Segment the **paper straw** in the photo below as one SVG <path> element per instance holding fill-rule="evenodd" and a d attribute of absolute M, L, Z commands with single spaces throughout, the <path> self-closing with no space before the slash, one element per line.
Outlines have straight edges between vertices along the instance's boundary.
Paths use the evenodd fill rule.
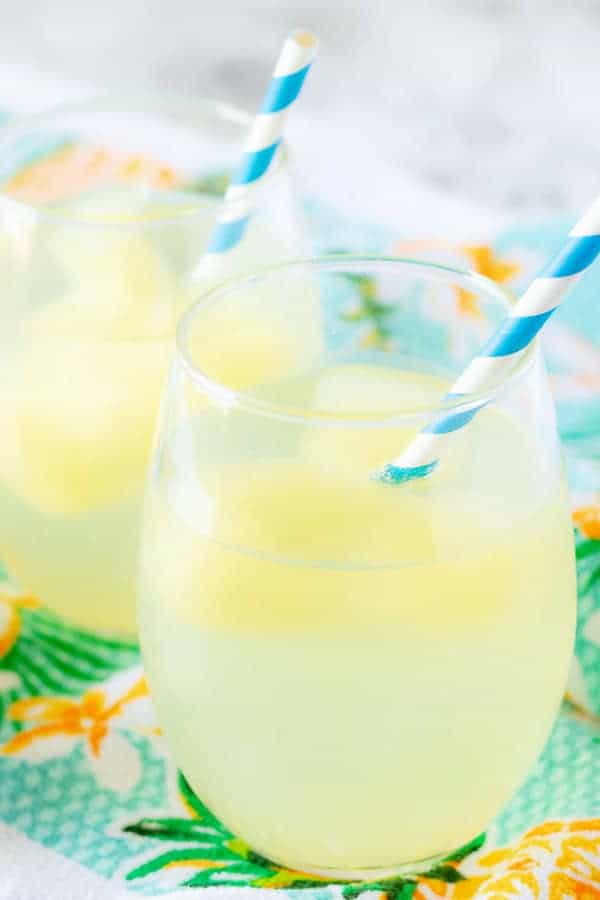
<path fill-rule="evenodd" d="M 196 274 L 214 277 L 226 269 L 228 256 L 242 240 L 252 215 L 254 187 L 265 177 L 271 166 L 280 145 L 288 112 L 298 97 L 316 54 L 318 43 L 316 37 L 308 31 L 294 30 L 286 39 L 260 110 L 253 123 L 240 161 L 228 188 L 214 229 Z"/>
<path fill-rule="evenodd" d="M 483 392 L 511 369 L 567 295 L 600 253 L 600 196 L 574 227 L 560 250 L 546 265 L 482 349 L 454 384 L 445 399 L 468 401 L 469 395 Z M 436 466 L 447 442 L 451 439 L 452 434 L 467 426 L 477 413 L 488 401 L 484 400 L 455 411 L 439 411 L 398 458 L 391 461 L 376 477 L 383 482 L 396 484 L 428 475 Z"/>

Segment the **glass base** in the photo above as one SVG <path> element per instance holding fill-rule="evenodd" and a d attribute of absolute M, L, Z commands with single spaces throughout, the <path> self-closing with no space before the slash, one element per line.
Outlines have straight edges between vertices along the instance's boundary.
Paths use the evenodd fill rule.
<path fill-rule="evenodd" d="M 276 866 L 302 874 L 331 882 L 341 881 L 352 882 L 376 882 L 392 880 L 397 878 L 417 876 L 425 874 L 445 860 L 453 857 L 452 849 L 444 852 L 414 861 L 405 862 L 390 866 L 380 867 L 333 868 L 314 866 L 309 864 L 293 865 L 272 859 Z"/>

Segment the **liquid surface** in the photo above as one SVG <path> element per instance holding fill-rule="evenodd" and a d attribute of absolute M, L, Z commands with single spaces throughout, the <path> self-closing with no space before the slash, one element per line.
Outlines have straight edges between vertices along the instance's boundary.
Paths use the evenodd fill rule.
<path fill-rule="evenodd" d="M 283 864 L 310 871 L 388 868 L 451 851 L 486 828 L 528 772 L 546 738 L 564 687 L 574 628 L 574 575 L 572 541 L 563 485 L 536 465 L 530 434 L 506 412 L 488 409 L 460 436 L 434 477 L 399 489 L 375 483 L 368 476 L 411 440 L 411 428 L 397 426 L 356 428 L 265 420 L 234 409 L 225 415 L 209 410 L 177 428 L 163 450 L 148 503 L 142 556 L 141 633 L 146 668 L 159 715 L 178 762 L 203 801 L 256 850 Z M 437 399 L 446 387 L 440 380 L 386 369 L 340 364 L 308 378 L 283 380 L 262 391 L 282 403 L 347 414 L 422 404 Z"/>

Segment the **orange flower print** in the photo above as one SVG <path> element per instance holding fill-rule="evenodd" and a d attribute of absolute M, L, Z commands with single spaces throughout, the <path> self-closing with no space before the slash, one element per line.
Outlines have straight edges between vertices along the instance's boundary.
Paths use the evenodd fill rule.
<path fill-rule="evenodd" d="M 588 538 L 600 541 L 600 502 L 595 502 L 588 505 L 580 507 L 574 510 L 572 514 L 573 521 L 580 531 Z"/>
<path fill-rule="evenodd" d="M 451 900 L 508 900 L 513 897 L 522 900 L 600 900 L 600 820 L 547 822 L 527 832 L 515 846 L 481 855 L 474 863 L 471 874 L 454 884 L 447 884 L 419 878 L 419 886 L 414 896 L 416 900 L 434 900 L 441 897 Z"/>
<path fill-rule="evenodd" d="M 477 295 L 461 287 L 455 287 L 455 291 L 457 299 L 457 307 L 460 314 L 464 316 L 481 317 L 481 312 Z"/>
<path fill-rule="evenodd" d="M 502 285 L 509 283 L 522 273 L 522 265 L 518 262 L 501 257 L 492 246 L 485 244 L 455 244 L 439 240 L 399 241 L 392 249 L 393 253 L 409 256 L 413 255 L 436 262 L 462 268 L 468 268 Z M 456 308 L 460 315 L 471 320 L 482 318 L 477 296 L 464 288 L 455 285 Z"/>
<path fill-rule="evenodd" d="M 583 494 L 576 498 L 572 516 L 573 521 L 580 534 L 576 542 L 576 551 L 579 594 L 581 598 L 596 590 L 600 582 L 600 495 Z M 579 637 L 600 649 L 600 611 L 594 602 L 594 608 L 588 610 L 580 622 Z M 591 705 L 587 700 L 587 691 L 580 692 L 579 696 L 573 687 L 578 685 L 585 687 L 585 679 L 580 664 L 575 673 L 575 682 L 573 682 L 573 671 L 569 683 L 569 696 L 577 705 L 589 710 L 590 706 L 595 713 L 593 698 Z"/>
<path fill-rule="evenodd" d="M 509 261 L 498 256 L 492 247 L 488 245 L 464 245 L 460 248 L 470 261 L 471 268 L 476 272 L 501 284 L 509 282 L 519 274 L 521 268 L 519 264 Z"/>
<path fill-rule="evenodd" d="M 20 609 L 32 609 L 39 606 L 39 601 L 35 598 L 3 584 L 0 590 L 0 659 L 6 656 L 15 644 L 20 632 L 21 624 Z"/>
<path fill-rule="evenodd" d="M 177 185 L 179 180 L 174 170 L 160 162 L 135 153 L 125 154 L 111 151 L 103 147 L 79 145 L 66 145 L 27 166 L 15 174 L 5 187 L 7 192 L 18 199 L 30 203 L 48 203 L 66 199 L 103 184 L 116 182 L 141 183 L 159 189 L 171 188 Z"/>
<path fill-rule="evenodd" d="M 513 263 L 499 257 L 491 246 L 485 245 L 463 245 L 460 249 L 468 258 L 470 267 L 476 272 L 501 284 L 508 282 L 518 275 L 521 267 L 517 263 Z M 457 305 L 459 313 L 466 316 L 481 316 L 477 295 L 461 287 L 456 287 Z"/>
<path fill-rule="evenodd" d="M 140 724 L 148 724 L 148 689 L 140 670 L 136 667 L 109 679 L 102 687 L 87 691 L 80 699 L 61 697 L 36 697 L 17 700 L 9 707 L 8 716 L 23 727 L 1 749 L 5 755 L 19 755 L 36 762 L 70 753 L 76 744 L 83 744 L 89 765 L 101 787 L 124 792 L 134 787 L 141 775 L 141 764 L 138 752 L 127 737 L 127 731 Z"/>

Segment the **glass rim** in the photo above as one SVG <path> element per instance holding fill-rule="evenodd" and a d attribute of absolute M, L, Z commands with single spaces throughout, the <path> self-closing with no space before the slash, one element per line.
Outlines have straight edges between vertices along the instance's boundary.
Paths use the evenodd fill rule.
<path fill-rule="evenodd" d="M 167 91 L 139 91 L 119 95 L 112 93 L 93 95 L 86 99 L 59 104 L 40 112 L 14 117 L 0 128 L 0 154 L 20 136 L 25 136 L 37 126 L 49 125 L 64 116 L 78 114 L 93 113 L 96 106 L 102 111 L 115 111 L 131 102 L 133 110 L 136 103 L 178 103 L 197 110 L 215 114 L 219 118 L 249 130 L 255 117 L 251 113 L 231 103 L 214 98 Z M 97 222 L 20 199 L 10 194 L 0 184 L 0 200 L 34 221 L 38 220 L 65 226 L 96 230 L 125 230 L 154 229 L 168 226 L 179 225 L 192 219 L 214 219 L 215 209 L 191 206 L 178 214 L 144 222 L 114 220 Z M 287 142 L 283 139 L 268 171 L 253 189 L 258 195 L 281 170 L 289 165 L 290 154 Z M 223 202 L 224 197 L 217 197 L 217 202 Z M 242 140 L 238 151 L 243 152 Z"/>
<path fill-rule="evenodd" d="M 431 403 L 379 413 L 343 413 L 325 410 L 308 410 L 258 398 L 246 389 L 233 388 L 208 375 L 194 359 L 188 341 L 190 330 L 197 315 L 220 295 L 226 295 L 243 286 L 253 284 L 279 271 L 296 268 L 343 268 L 344 264 L 363 265 L 406 266 L 446 273 L 470 281 L 474 289 L 500 301 L 508 312 L 516 301 L 511 293 L 490 279 L 473 271 L 413 258 L 373 254 L 336 253 L 298 258 L 263 267 L 250 274 L 221 281 L 200 296 L 182 316 L 176 329 L 175 356 L 187 375 L 209 395 L 217 399 L 221 404 L 265 417 L 299 423 L 348 426 L 388 425 L 429 417 L 440 413 L 465 412 L 476 406 L 492 401 L 512 387 L 528 373 L 539 353 L 539 337 L 535 338 L 522 353 L 511 369 L 490 388 L 461 397 L 455 396 Z"/>

